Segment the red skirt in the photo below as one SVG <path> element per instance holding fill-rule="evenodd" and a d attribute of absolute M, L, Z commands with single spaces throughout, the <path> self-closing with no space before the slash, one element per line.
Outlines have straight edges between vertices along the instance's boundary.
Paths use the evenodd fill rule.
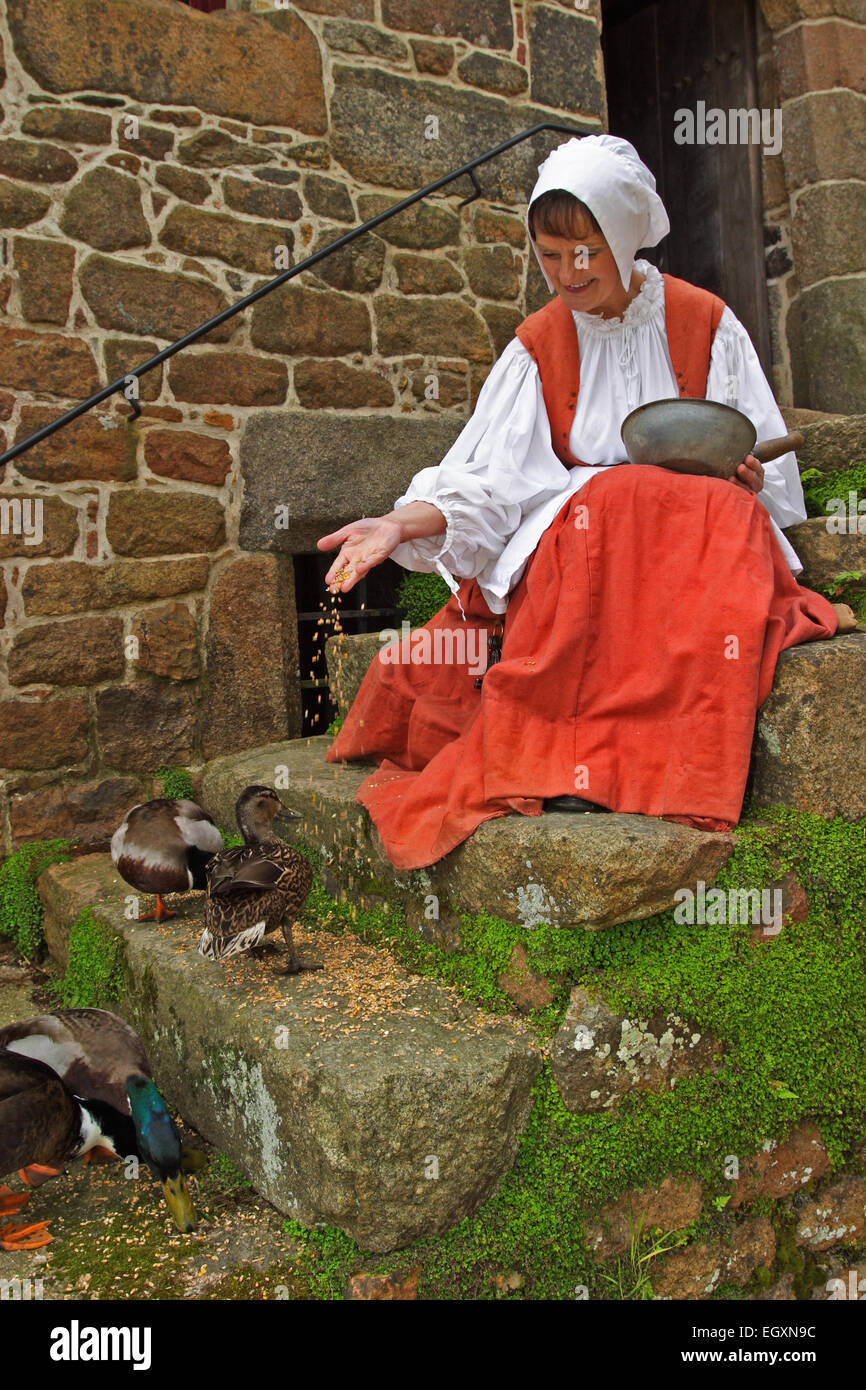
<path fill-rule="evenodd" d="M 474 579 L 460 585 L 465 621 L 454 598 L 414 637 L 374 659 L 326 761 L 375 760 L 380 767 L 361 784 L 356 800 L 368 809 L 393 866 L 404 870 L 433 864 L 466 839 L 482 821 L 512 813 L 541 815 L 542 799 L 570 792 L 615 811 L 659 816 L 710 830 L 729 829 L 739 818 L 748 774 L 756 711 L 770 692 L 780 650 L 835 634 L 838 619 L 828 600 L 796 583 L 773 533 L 768 513 L 755 496 L 725 481 L 629 465 L 603 470 L 567 502 L 543 535 L 507 605 L 501 658 L 476 684 L 489 633 L 503 628 L 503 618 L 491 613 Z"/>

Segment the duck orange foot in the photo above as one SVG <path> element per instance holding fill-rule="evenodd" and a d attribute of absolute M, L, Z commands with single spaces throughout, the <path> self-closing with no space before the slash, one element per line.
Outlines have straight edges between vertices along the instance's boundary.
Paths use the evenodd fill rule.
<path fill-rule="evenodd" d="M 161 895 L 157 893 L 156 898 L 156 906 L 154 910 L 139 917 L 137 921 L 145 921 L 154 920 L 158 923 L 170 918 L 177 917 L 176 913 L 166 908 L 165 904 L 163 903 Z"/>
<path fill-rule="evenodd" d="M 44 1221 L 25 1226 L 19 1227 L 8 1225 L 0 1229 L 0 1249 L 12 1252 L 39 1248 L 54 1240 L 48 1230 L 48 1222 Z"/>
<path fill-rule="evenodd" d="M 19 1169 L 19 1176 L 27 1185 L 35 1188 L 52 1178 L 61 1175 L 62 1169 L 36 1164 L 32 1164 Z"/>
<path fill-rule="evenodd" d="M 96 1145 L 86 1152 L 83 1157 L 84 1164 L 96 1164 L 106 1162 L 110 1160 L 115 1161 L 120 1161 L 120 1156 L 112 1150 L 105 1146 L 101 1145 Z"/>
<path fill-rule="evenodd" d="M 14 1193 L 7 1185 L 3 1184 L 0 1187 L 0 1213 L 11 1215 L 20 1211 L 28 1203 L 29 1195 L 25 1193 Z"/>

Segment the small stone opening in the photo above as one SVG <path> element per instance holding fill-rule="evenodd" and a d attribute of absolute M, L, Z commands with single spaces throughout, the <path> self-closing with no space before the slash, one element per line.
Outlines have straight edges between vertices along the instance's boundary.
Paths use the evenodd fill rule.
<path fill-rule="evenodd" d="M 393 561 L 387 560 L 372 570 L 343 598 L 332 601 L 325 585 L 325 576 L 333 560 L 333 554 L 298 554 L 293 557 L 298 626 L 299 678 L 302 707 L 302 737 L 325 733 L 339 711 L 331 698 L 325 654 L 325 645 L 329 637 L 340 631 L 347 634 L 367 633 L 400 626 L 406 612 L 397 601 L 398 588 L 405 571 Z"/>

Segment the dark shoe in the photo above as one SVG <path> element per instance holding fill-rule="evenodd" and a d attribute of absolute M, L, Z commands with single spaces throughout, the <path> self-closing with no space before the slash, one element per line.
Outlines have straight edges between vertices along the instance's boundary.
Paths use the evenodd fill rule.
<path fill-rule="evenodd" d="M 566 794 L 550 798 L 545 798 L 543 802 L 543 811 L 573 811 L 597 813 L 609 813 L 609 809 L 600 805 L 576 796 Z"/>

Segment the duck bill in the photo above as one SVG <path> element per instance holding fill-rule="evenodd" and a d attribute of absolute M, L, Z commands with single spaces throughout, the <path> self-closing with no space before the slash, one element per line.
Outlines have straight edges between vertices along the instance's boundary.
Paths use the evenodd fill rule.
<path fill-rule="evenodd" d="M 196 1214 L 192 1204 L 192 1199 L 185 1178 L 179 1173 L 166 1179 L 162 1184 L 162 1189 L 167 1203 L 177 1227 L 182 1233 L 190 1233 L 196 1225 Z"/>
<path fill-rule="evenodd" d="M 303 819 L 302 814 L 284 806 L 282 810 L 277 812 L 274 818 L 274 822 L 279 826 L 288 826 L 290 822 L 295 822 Z"/>

